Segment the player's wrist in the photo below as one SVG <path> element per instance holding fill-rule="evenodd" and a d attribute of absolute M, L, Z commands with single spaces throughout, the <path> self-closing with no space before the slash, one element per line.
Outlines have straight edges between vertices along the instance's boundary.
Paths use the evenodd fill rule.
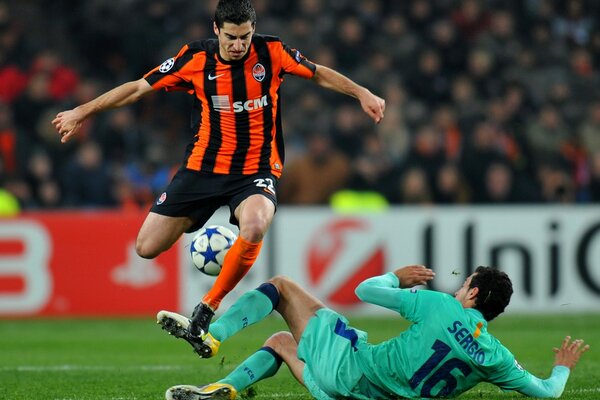
<path fill-rule="evenodd" d="M 570 371 L 573 367 L 572 363 L 570 363 L 563 361 L 556 361 L 553 366 L 553 369 L 563 369 L 563 368 Z"/>
<path fill-rule="evenodd" d="M 84 120 L 85 119 L 95 112 L 94 107 L 92 107 L 90 103 L 85 103 L 87 104 L 80 105 L 74 108 L 73 111 L 77 112 L 80 116 L 80 120 Z"/>
<path fill-rule="evenodd" d="M 354 94 L 356 97 L 356 98 L 362 101 L 364 99 L 369 98 L 367 97 L 371 95 L 371 92 L 366 88 L 362 86 L 358 85 L 357 86 Z"/>
<path fill-rule="evenodd" d="M 399 275 L 396 270 L 395 272 L 390 272 L 390 276 L 391 274 L 394 278 L 395 277 L 396 282 L 396 286 L 394 287 L 400 288 L 402 287 L 402 283 Z"/>

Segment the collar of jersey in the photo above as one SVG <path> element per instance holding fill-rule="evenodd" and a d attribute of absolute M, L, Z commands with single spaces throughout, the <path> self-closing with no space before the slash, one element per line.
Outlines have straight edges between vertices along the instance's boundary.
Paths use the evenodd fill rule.
<path fill-rule="evenodd" d="M 483 327 L 487 328 L 488 323 L 485 319 L 480 311 L 474 308 L 466 308 L 465 311 L 469 313 L 475 314 L 478 317 L 475 319 L 480 319 L 483 324 Z"/>

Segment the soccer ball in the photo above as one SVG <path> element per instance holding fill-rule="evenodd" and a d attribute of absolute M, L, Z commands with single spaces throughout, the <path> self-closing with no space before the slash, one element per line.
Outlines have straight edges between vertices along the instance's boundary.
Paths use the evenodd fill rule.
<path fill-rule="evenodd" d="M 233 244 L 236 239 L 236 235 L 232 231 L 225 227 L 217 225 L 210 225 L 199 230 L 192 240 L 190 247 L 191 258 L 195 267 L 202 272 L 211 276 L 216 276 L 220 273 L 226 253 Z"/>

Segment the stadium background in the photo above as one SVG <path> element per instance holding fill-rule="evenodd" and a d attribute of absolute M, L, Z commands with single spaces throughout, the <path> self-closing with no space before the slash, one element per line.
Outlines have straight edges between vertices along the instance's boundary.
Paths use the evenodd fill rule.
<path fill-rule="evenodd" d="M 566 333 L 579 334 L 592 343 L 600 341 L 600 213 L 597 205 L 600 195 L 600 4 L 593 1 L 543 1 L 439 0 L 383 1 L 253 0 L 258 14 L 257 32 L 277 35 L 315 62 L 334 67 L 386 99 L 386 118 L 375 127 L 353 100 L 290 76 L 283 86 L 283 117 L 286 146 L 286 168 L 278 190 L 281 205 L 258 263 L 222 307 L 276 272 L 288 274 L 333 306 L 356 315 L 381 312 L 357 304 L 351 289 L 360 278 L 405 264 L 426 263 L 438 271 L 436 289 L 453 292 L 475 264 L 495 264 L 512 274 L 516 292 L 505 324 L 495 323 L 502 340 L 520 350 L 537 373 L 546 375 L 550 357 L 531 348 L 554 345 Z M 161 307 L 189 312 L 211 281 L 190 267 L 188 252 L 189 235 L 155 261 L 141 260 L 131 246 L 150 204 L 160 194 L 180 162 L 188 139 L 190 96 L 156 93 L 135 105 L 92 117 L 75 140 L 63 146 L 50 122 L 59 111 L 78 105 L 125 81 L 135 79 L 173 55 L 188 41 L 212 36 L 211 17 L 217 1 L 146 0 L 32 1 L 0 2 L 0 234 L 0 350 L 5 356 L 0 364 L 0 381 L 11 387 L 2 399 L 27 399 L 27 387 L 50 390 L 49 398 L 136 399 L 144 390 L 155 398 L 158 386 L 197 376 L 195 360 L 146 324 Z M 599 397 L 599 359 L 590 357 L 570 398 Z M 362 325 L 381 341 L 383 324 L 393 333 L 398 325 L 385 314 Z M 244 341 L 225 363 L 225 369 L 249 351 Z M 145 388 L 128 396 L 119 391 L 137 378 Z M 287 393 L 290 377 L 270 397 L 307 398 Z M 114 351 L 131 358 L 132 366 L 107 356 Z M 211 221 L 227 225 L 227 215 L 222 211 Z M 151 345 L 155 358 L 139 358 Z M 262 340 L 276 321 L 252 340 Z M 204 375 L 216 378 L 215 363 Z"/>
<path fill-rule="evenodd" d="M 386 119 L 377 127 L 359 111 L 354 101 L 291 77 L 283 88 L 287 164 L 279 195 L 282 204 L 327 204 L 332 193 L 342 188 L 376 191 L 394 204 L 519 203 L 588 203 L 600 200 L 600 119 L 599 84 L 600 50 L 599 3 L 592 1 L 486 1 L 482 0 L 394 1 L 256 1 L 258 31 L 278 35 L 313 61 L 337 68 L 387 100 Z M 61 146 L 49 121 L 60 111 L 81 103 L 125 81 L 135 79 L 173 55 L 188 41 L 212 36 L 211 17 L 216 2 L 91 0 L 84 2 L 60 1 L 0 2 L 0 130 L 1 180 L 4 188 L 16 197 L 24 210 L 68 207 L 146 209 L 167 183 L 173 168 L 179 165 L 187 142 L 191 97 L 184 94 L 150 96 L 137 105 L 95 117 L 88 122 L 76 141 Z"/>

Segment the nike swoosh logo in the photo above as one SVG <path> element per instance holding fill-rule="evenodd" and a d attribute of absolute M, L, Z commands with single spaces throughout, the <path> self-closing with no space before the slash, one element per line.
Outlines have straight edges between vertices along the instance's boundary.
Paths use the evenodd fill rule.
<path fill-rule="evenodd" d="M 217 79 L 219 77 L 224 75 L 225 74 L 221 74 L 214 76 L 209 73 L 208 78 L 211 81 Z"/>

